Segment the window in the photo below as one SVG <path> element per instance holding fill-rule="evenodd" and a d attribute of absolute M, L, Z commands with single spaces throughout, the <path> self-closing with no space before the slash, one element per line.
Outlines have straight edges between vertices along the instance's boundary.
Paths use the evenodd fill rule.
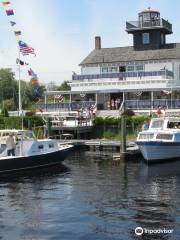
<path fill-rule="evenodd" d="M 152 123 L 151 128 L 160 128 L 160 130 L 163 126 L 164 122 L 163 120 L 154 120 Z"/>
<path fill-rule="evenodd" d="M 52 144 L 49 144 L 49 148 L 54 148 L 54 144 L 50 143 Z"/>
<path fill-rule="evenodd" d="M 137 65 L 136 68 L 137 71 L 143 71 L 144 70 L 144 66 L 142 65 Z"/>
<path fill-rule="evenodd" d="M 39 145 L 38 147 L 39 149 L 43 149 L 45 147 L 43 145 Z"/>
<path fill-rule="evenodd" d="M 111 67 L 110 70 L 110 72 L 117 72 L 117 67 Z"/>
<path fill-rule="evenodd" d="M 134 71 L 134 66 L 130 65 L 132 66 L 128 66 L 127 68 L 127 71 Z"/>
<path fill-rule="evenodd" d="M 139 135 L 139 139 L 153 139 L 154 138 L 154 134 L 152 133 L 150 133 L 146 134 L 142 133 L 140 134 Z"/>
<path fill-rule="evenodd" d="M 163 140 L 161 139 L 168 140 L 172 140 L 173 136 L 172 134 L 157 134 L 157 135 L 156 139 Z"/>
<path fill-rule="evenodd" d="M 103 72 L 101 73 L 107 73 L 108 72 L 108 68 L 107 67 L 103 67 L 101 71 Z"/>
<path fill-rule="evenodd" d="M 119 72 L 126 72 L 126 66 L 119 66 Z"/>
<path fill-rule="evenodd" d="M 143 18 L 145 22 L 150 20 L 150 14 L 148 13 L 144 13 L 143 16 Z"/>
<path fill-rule="evenodd" d="M 149 44 L 150 42 L 149 33 L 143 33 L 142 36 L 142 40 L 143 44 Z"/>

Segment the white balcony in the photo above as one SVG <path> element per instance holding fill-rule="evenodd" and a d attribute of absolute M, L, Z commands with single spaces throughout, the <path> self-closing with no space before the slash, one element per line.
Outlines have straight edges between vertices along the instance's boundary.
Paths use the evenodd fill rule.
<path fill-rule="evenodd" d="M 153 89 L 158 89 L 169 88 L 173 87 L 174 83 L 174 80 L 165 78 L 166 77 L 158 76 L 157 77 L 151 76 L 153 77 L 133 78 L 126 78 L 126 80 L 112 79 L 98 79 L 78 81 L 73 81 L 71 84 L 71 90 L 74 91 L 101 91 L 106 90 L 104 91 L 110 90 L 108 91 L 118 90 L 123 91 L 140 89 L 144 90 Z"/>

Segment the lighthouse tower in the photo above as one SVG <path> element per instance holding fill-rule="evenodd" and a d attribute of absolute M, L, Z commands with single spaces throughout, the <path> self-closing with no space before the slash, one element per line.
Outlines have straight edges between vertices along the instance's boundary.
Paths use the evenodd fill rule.
<path fill-rule="evenodd" d="M 147 10 L 143 11 L 138 14 L 138 21 L 132 21 L 126 22 L 126 31 L 131 34 L 133 34 L 133 42 L 134 50 L 147 50 L 160 49 L 165 47 L 166 41 L 166 35 L 168 34 L 172 34 L 172 24 L 160 17 L 160 13 L 159 11 L 151 10 L 149 7 Z"/>

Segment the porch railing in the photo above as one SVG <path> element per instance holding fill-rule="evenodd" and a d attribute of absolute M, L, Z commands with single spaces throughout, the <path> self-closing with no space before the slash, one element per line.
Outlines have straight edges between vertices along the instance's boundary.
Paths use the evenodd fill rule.
<path fill-rule="evenodd" d="M 162 106 L 166 106 L 166 108 L 173 109 L 179 109 L 180 107 L 180 99 L 156 99 L 152 101 L 150 100 L 125 100 L 124 106 L 126 107 L 124 108 L 130 108 L 135 110 L 144 109 L 148 109 L 151 107 L 153 107 L 153 109 L 156 109 L 158 105 Z M 89 109 L 93 106 L 95 105 L 95 101 L 82 101 L 82 102 L 62 103 L 40 104 L 38 105 L 39 109 L 44 109 L 44 111 L 49 111 L 47 112 L 56 111 L 74 111 L 84 109 Z M 106 103 L 102 104 L 97 104 L 97 109 L 100 110 L 107 110 L 107 105 Z"/>
<path fill-rule="evenodd" d="M 152 77 L 159 77 L 161 76 L 168 79 L 169 78 L 173 78 L 174 76 L 173 72 L 168 70 L 161 70 L 159 71 L 146 71 L 132 72 L 128 72 L 110 73 L 95 74 L 77 75 L 72 75 L 72 80 L 78 80 L 78 81 L 98 79 L 115 78 L 119 78 L 117 79 L 122 80 L 126 78 L 135 78 Z"/>
<path fill-rule="evenodd" d="M 143 109 L 147 109 L 151 107 L 153 107 L 155 110 L 159 105 L 161 106 L 165 106 L 167 108 L 172 109 L 176 109 L 180 108 L 180 99 L 157 99 L 152 101 L 150 100 L 126 100 L 125 103 L 125 107 L 127 108 L 136 109 L 134 110 Z"/>
<path fill-rule="evenodd" d="M 39 104 L 38 107 L 39 109 L 43 109 L 45 111 L 50 111 L 48 112 L 55 111 L 74 111 L 86 108 L 88 108 L 88 109 L 95 105 L 95 101 L 83 101 L 79 102 L 65 103 L 53 103 L 43 104 Z"/>

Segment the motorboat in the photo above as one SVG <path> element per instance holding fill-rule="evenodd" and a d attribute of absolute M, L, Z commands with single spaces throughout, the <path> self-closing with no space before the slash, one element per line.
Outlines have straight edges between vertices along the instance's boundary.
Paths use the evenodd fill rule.
<path fill-rule="evenodd" d="M 74 146 L 70 145 L 59 145 L 57 141 L 52 139 L 46 139 L 38 140 L 33 132 L 29 130 L 0 130 L 0 173 L 6 173 L 14 171 L 18 171 L 28 169 L 36 168 L 53 165 L 57 164 L 63 161 L 70 152 Z M 7 140 L 9 136 L 13 137 L 15 143 L 14 156 L 8 156 L 8 149 Z"/>
<path fill-rule="evenodd" d="M 165 161 L 175 159 L 180 159 L 180 118 L 176 117 L 163 117 L 161 118 L 154 118 L 150 121 L 149 128 L 140 132 L 139 133 L 136 142 L 145 160 L 149 163 L 160 161 Z"/>

